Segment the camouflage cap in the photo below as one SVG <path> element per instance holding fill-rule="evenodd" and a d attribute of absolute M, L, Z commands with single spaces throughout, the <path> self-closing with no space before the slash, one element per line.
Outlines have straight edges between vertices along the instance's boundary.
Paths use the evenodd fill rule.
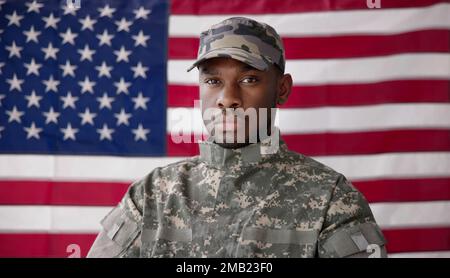
<path fill-rule="evenodd" d="M 259 70 L 267 70 L 273 64 L 277 66 L 284 72 L 285 66 L 285 60 L 284 47 L 281 39 L 274 28 L 264 23 L 261 23 L 251 19 L 243 17 L 232 17 L 212 26 L 207 30 L 201 33 L 200 38 L 200 43 L 197 60 L 187 71 L 191 70 L 205 60 L 218 57 L 226 57 L 235 59 L 245 63 Z"/>

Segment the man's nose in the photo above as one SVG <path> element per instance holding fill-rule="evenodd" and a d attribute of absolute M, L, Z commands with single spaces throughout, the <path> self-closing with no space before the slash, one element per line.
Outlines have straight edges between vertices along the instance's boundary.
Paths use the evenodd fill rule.
<path fill-rule="evenodd" d="M 223 88 L 216 102 L 217 106 L 222 109 L 231 108 L 238 108 L 242 106 L 242 101 L 240 92 L 238 87 L 230 84 L 229 85 L 223 86 Z"/>

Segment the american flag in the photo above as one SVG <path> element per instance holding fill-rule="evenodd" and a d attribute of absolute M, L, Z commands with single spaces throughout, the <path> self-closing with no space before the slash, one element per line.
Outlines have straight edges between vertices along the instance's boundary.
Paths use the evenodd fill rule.
<path fill-rule="evenodd" d="M 121 198 L 132 181 L 144 176 L 153 169 L 198 153 L 196 144 L 175 144 L 169 135 L 180 126 L 188 127 L 195 116 L 194 100 L 198 99 L 197 74 L 185 72 L 196 56 L 199 34 L 211 25 L 231 16 L 244 15 L 272 25 L 284 39 L 288 72 L 293 75 L 294 87 L 289 100 L 279 111 L 279 123 L 283 138 L 291 149 L 317 159 L 347 176 L 366 197 L 388 241 L 387 249 L 391 257 L 450 257 L 450 2 L 440 0 L 283 0 L 178 0 L 36 1 L 0 1 L 0 257 L 68 257 L 77 245 L 84 257 L 100 228 L 99 221 Z M 192 126 L 189 131 L 192 135 L 200 131 Z"/>

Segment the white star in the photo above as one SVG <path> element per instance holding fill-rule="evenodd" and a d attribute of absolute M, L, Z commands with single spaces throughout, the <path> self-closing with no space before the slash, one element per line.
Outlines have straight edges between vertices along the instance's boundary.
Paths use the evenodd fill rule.
<path fill-rule="evenodd" d="M 63 71 L 63 77 L 65 77 L 67 75 L 72 75 L 70 76 L 75 77 L 75 71 L 77 67 L 76 65 L 71 65 L 69 60 L 66 60 L 66 64 L 64 65 L 60 65 L 60 67 Z"/>
<path fill-rule="evenodd" d="M 1 126 L 0 127 L 0 139 L 2 137 L 1 134 L 1 133 L 5 128 Z"/>
<path fill-rule="evenodd" d="M 111 46 L 111 41 L 114 37 L 114 35 L 112 35 L 108 34 L 107 30 L 105 29 L 103 33 L 100 35 L 95 36 L 100 40 L 99 43 L 100 46 L 104 44 Z"/>
<path fill-rule="evenodd" d="M 45 92 L 54 91 L 56 94 L 57 92 L 57 87 L 60 83 L 60 81 L 53 79 L 53 77 L 51 74 L 48 80 L 43 80 L 42 83 L 44 83 L 46 86 Z"/>
<path fill-rule="evenodd" d="M 139 141 L 141 138 L 143 141 L 147 141 L 147 133 L 151 132 L 150 131 L 150 129 L 144 129 L 142 125 L 143 124 L 139 124 L 137 129 L 132 129 L 132 133 L 135 134 L 135 138 L 134 139 L 135 141 Z"/>
<path fill-rule="evenodd" d="M 1 102 L 3 98 L 7 97 L 4 95 L 0 95 L 0 108 L 2 106 L 2 102 Z"/>
<path fill-rule="evenodd" d="M 35 122 L 32 122 L 31 126 L 27 128 L 28 127 L 24 127 L 24 129 L 27 133 L 27 139 L 29 139 L 33 137 L 37 139 L 40 139 L 39 133 L 42 132 L 43 129 L 41 128 L 37 128 L 35 124 Z"/>
<path fill-rule="evenodd" d="M 142 91 L 141 93 L 140 91 L 137 97 L 133 97 L 132 100 L 134 103 L 134 109 L 137 110 L 138 108 L 142 108 L 143 110 L 147 110 L 147 108 L 146 103 L 151 99 L 147 97 L 143 97 Z"/>
<path fill-rule="evenodd" d="M 146 71 L 148 71 L 148 67 L 143 67 L 140 61 L 135 67 L 131 67 L 132 71 L 134 72 L 134 76 L 132 77 L 136 78 L 140 76 L 141 77 L 146 78 Z"/>
<path fill-rule="evenodd" d="M 34 90 L 33 90 L 31 95 L 25 96 L 28 102 L 27 107 L 28 108 L 34 105 L 35 106 L 38 108 L 40 107 L 39 101 L 42 99 L 42 96 L 37 96 Z"/>
<path fill-rule="evenodd" d="M 66 128 L 62 128 L 60 129 L 61 131 L 64 135 L 63 140 L 65 141 L 69 139 L 76 140 L 76 136 L 75 135 L 79 130 L 75 128 L 72 128 L 71 123 L 68 123 Z"/>
<path fill-rule="evenodd" d="M 13 24 L 18 26 L 19 28 L 20 26 L 20 20 L 24 19 L 23 18 L 23 16 L 21 16 L 17 15 L 16 11 L 14 11 L 12 15 L 6 15 L 6 18 L 9 20 L 8 25 L 8 26 L 13 25 Z"/>
<path fill-rule="evenodd" d="M 27 69 L 27 75 L 34 74 L 37 76 L 39 76 L 39 70 L 42 66 L 42 64 L 36 64 L 34 58 L 32 58 L 29 64 L 25 63 L 24 64 L 24 65 Z"/>
<path fill-rule="evenodd" d="M 117 26 L 118 27 L 117 32 L 124 31 L 128 32 L 130 31 L 129 27 L 133 24 L 132 23 L 131 21 L 128 21 L 124 18 L 123 18 L 119 21 L 115 21 L 115 23 Z"/>
<path fill-rule="evenodd" d="M 45 55 L 44 59 L 47 60 L 48 58 L 52 58 L 56 60 L 57 59 L 56 54 L 59 50 L 60 49 L 56 48 L 53 47 L 51 42 L 50 41 L 47 48 L 42 48 L 42 50 L 45 54 Z"/>
<path fill-rule="evenodd" d="M 75 97 L 71 95 L 71 91 L 70 93 L 69 91 L 66 97 L 60 97 L 63 102 L 63 109 L 68 108 L 66 107 L 70 107 L 76 110 L 75 103 L 78 99 L 78 97 Z"/>
<path fill-rule="evenodd" d="M 2 70 L 1 70 L 5 64 L 6 63 L 0 62 L 0 74 L 2 74 Z"/>
<path fill-rule="evenodd" d="M 56 124 L 58 123 L 58 120 L 57 120 L 60 114 L 59 112 L 55 112 L 53 108 L 54 107 L 50 107 L 49 111 L 47 112 L 43 112 L 43 114 L 46 118 L 45 124 L 48 124 L 52 122 Z"/>
<path fill-rule="evenodd" d="M 120 112 L 121 113 L 115 113 L 114 115 L 117 119 L 116 125 L 119 126 L 122 124 L 129 126 L 129 119 L 131 116 L 131 114 L 130 113 L 126 113 L 124 109 L 122 108 Z"/>
<path fill-rule="evenodd" d="M 114 131 L 114 129 L 109 129 L 107 125 L 105 124 L 104 123 L 102 129 L 97 129 L 97 131 L 100 135 L 100 140 L 102 140 L 106 139 L 110 141 L 112 140 L 112 134 Z"/>
<path fill-rule="evenodd" d="M 90 29 L 88 30 L 94 31 L 94 24 L 98 21 L 94 19 L 91 19 L 89 15 L 87 15 L 84 19 L 80 19 L 79 21 L 82 25 L 81 30 Z"/>
<path fill-rule="evenodd" d="M 9 50 L 9 58 L 14 57 L 12 56 L 17 56 L 18 58 L 22 58 L 21 57 L 20 51 L 22 51 L 23 47 L 18 47 L 15 42 L 16 41 L 13 41 L 11 46 L 6 46 L 5 48 L 8 52 Z"/>
<path fill-rule="evenodd" d="M 15 89 L 17 89 L 20 93 L 21 89 L 21 84 L 25 81 L 22 79 L 18 79 L 15 73 L 14 74 L 12 79 L 7 79 L 7 81 L 6 82 L 10 84 L 10 88 L 9 90 L 11 91 Z"/>
<path fill-rule="evenodd" d="M 92 56 L 95 52 L 95 50 L 90 49 L 88 45 L 86 44 L 84 48 L 85 49 L 81 49 L 77 50 L 80 55 L 81 55 L 80 61 L 87 60 L 91 61 L 92 63 Z"/>
<path fill-rule="evenodd" d="M 67 0 L 66 5 L 63 5 L 64 13 L 64 15 L 70 14 L 74 16 L 76 16 L 77 6 L 72 4 L 72 3 L 71 1 L 69 5 L 69 3 Z"/>
<path fill-rule="evenodd" d="M 96 116 L 98 114 L 94 113 L 91 113 L 89 109 L 90 108 L 86 108 L 84 112 L 78 114 L 81 119 L 81 125 L 85 125 L 87 123 L 94 125 L 94 121 L 93 120 Z"/>
<path fill-rule="evenodd" d="M 95 86 L 96 82 L 92 81 L 89 80 L 88 76 L 86 76 L 84 81 L 81 81 L 77 83 L 82 87 L 81 92 L 83 95 L 86 92 L 94 93 L 93 88 Z"/>
<path fill-rule="evenodd" d="M 147 19 L 149 14 L 151 13 L 151 12 L 150 8 L 149 10 L 143 9 L 145 8 L 141 6 L 140 8 L 133 11 L 134 14 L 135 12 L 135 19 L 144 18 L 142 19 Z"/>
<path fill-rule="evenodd" d="M 53 13 L 52 13 L 47 17 L 43 17 L 43 20 L 46 22 L 45 27 L 46 28 L 52 27 L 53 28 L 56 30 L 57 28 L 57 23 L 61 20 L 58 18 L 53 16 Z"/>
<path fill-rule="evenodd" d="M 123 60 L 123 61 L 127 62 L 129 61 L 128 57 L 131 53 L 131 51 L 127 51 L 124 47 L 125 46 L 122 46 L 119 51 L 114 51 L 114 53 L 117 57 L 116 62 L 119 62 Z"/>
<path fill-rule="evenodd" d="M 114 97 L 108 97 L 108 96 L 105 92 L 102 97 L 97 97 L 97 101 L 99 101 L 99 109 L 101 109 L 105 107 L 109 109 L 112 109 L 111 103 L 114 101 Z"/>
<path fill-rule="evenodd" d="M 106 16 L 112 18 L 113 14 L 116 10 L 115 8 L 110 8 L 109 5 L 105 5 L 103 8 L 99 8 L 98 11 L 100 12 L 100 16 L 98 17 L 102 17 Z"/>
<path fill-rule="evenodd" d="M 134 46 L 143 45 L 141 46 L 147 47 L 147 43 L 146 41 L 150 39 L 150 36 L 144 34 L 142 30 L 140 31 L 139 31 L 138 35 L 133 35 L 132 37 L 135 42 Z"/>
<path fill-rule="evenodd" d="M 19 111 L 15 105 L 12 110 L 6 111 L 6 114 L 9 116 L 8 121 L 9 122 L 18 121 L 16 122 L 21 123 L 21 117 L 23 116 L 24 112 Z"/>
<path fill-rule="evenodd" d="M 76 33 L 72 33 L 71 29 L 69 28 L 68 28 L 65 33 L 61 33 L 59 34 L 63 40 L 62 40 L 61 44 L 69 43 L 70 44 L 75 45 L 75 39 L 78 35 Z"/>
<path fill-rule="evenodd" d="M 110 78 L 111 78 L 111 76 L 110 71 L 114 68 L 111 66 L 107 66 L 106 62 L 104 60 L 101 65 L 102 66 L 97 66 L 95 67 L 96 69 L 99 73 L 98 77 L 106 76 Z"/>
<path fill-rule="evenodd" d="M 38 3 L 38 2 L 34 0 L 32 3 L 28 3 L 24 4 L 28 7 L 27 13 L 31 12 L 35 12 L 37 13 L 41 12 L 38 10 L 41 9 L 44 5 L 42 3 Z"/>
<path fill-rule="evenodd" d="M 128 87 L 132 85 L 131 84 L 130 82 L 125 82 L 123 78 L 121 78 L 119 82 L 114 82 L 114 86 L 118 88 L 117 89 L 116 93 L 119 94 L 122 92 L 125 94 L 128 94 Z"/>
<path fill-rule="evenodd" d="M 31 26 L 30 30 L 29 31 L 25 31 L 23 32 L 27 38 L 26 37 L 26 42 L 33 41 L 37 43 L 38 43 L 38 36 L 42 33 L 34 30 L 34 26 Z"/>

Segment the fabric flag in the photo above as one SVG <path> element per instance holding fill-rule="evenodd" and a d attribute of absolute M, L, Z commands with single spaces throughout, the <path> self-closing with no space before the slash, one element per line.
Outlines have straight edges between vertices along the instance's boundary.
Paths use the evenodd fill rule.
<path fill-rule="evenodd" d="M 184 0 L 14 1 L 0 1 L 0 257 L 62 257 L 86 255 L 100 228 L 99 221 L 121 198 L 131 182 L 146 175 L 153 169 L 199 153 L 196 143 L 175 143 L 169 135 L 181 126 L 193 136 L 202 130 L 192 123 L 201 121 L 193 101 L 198 99 L 197 72 L 185 72 L 196 56 L 199 34 L 211 25 L 231 16 L 247 16 L 272 25 L 283 38 L 287 57 L 286 71 L 293 75 L 294 87 L 288 102 L 280 108 L 278 118 L 282 136 L 290 149 L 313 157 L 347 176 L 366 197 L 388 241 L 387 248 L 391 257 L 450 257 L 450 2 L 443 0 L 335 0 L 251 0 Z"/>

